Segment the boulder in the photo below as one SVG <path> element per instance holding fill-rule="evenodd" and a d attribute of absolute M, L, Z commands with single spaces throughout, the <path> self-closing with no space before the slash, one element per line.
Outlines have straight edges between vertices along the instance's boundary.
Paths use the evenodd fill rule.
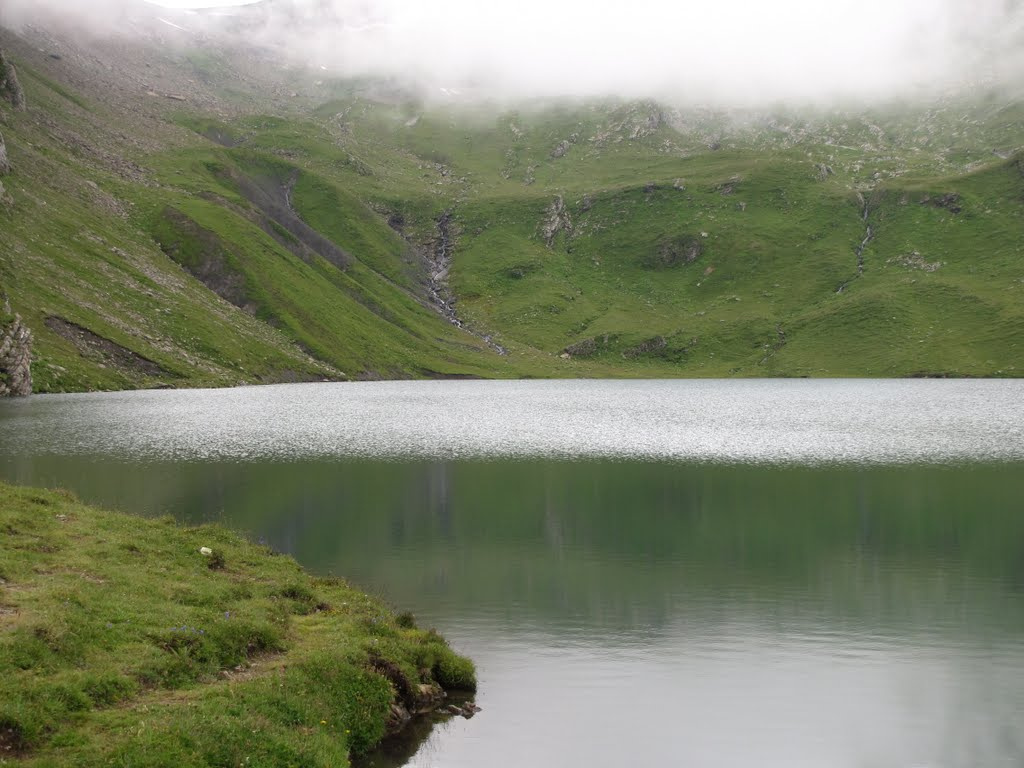
<path fill-rule="evenodd" d="M 32 394 L 31 360 L 32 333 L 23 323 L 19 315 L 10 316 L 10 305 L 5 302 L 0 320 L 0 397 L 23 396 Z"/>
<path fill-rule="evenodd" d="M 583 358 L 590 357 L 596 354 L 598 350 L 598 345 L 596 339 L 592 338 L 588 338 L 577 342 L 566 347 L 562 352 L 571 357 L 579 357 Z"/>
<path fill-rule="evenodd" d="M 444 690 L 436 683 L 418 684 L 411 692 L 413 701 L 410 709 L 415 714 L 421 714 L 431 712 L 437 709 L 443 704 L 446 694 Z"/>
<path fill-rule="evenodd" d="M 404 705 L 399 702 L 393 702 L 390 707 L 386 723 L 386 732 L 389 734 L 394 734 L 402 730 L 411 719 L 411 715 Z"/>
<path fill-rule="evenodd" d="M 24 111 L 26 107 L 25 96 L 17 76 L 16 67 L 5 58 L 4 52 L 0 50 L 0 97 L 9 101 L 15 110 Z"/>
<path fill-rule="evenodd" d="M 646 356 L 658 356 L 663 354 L 667 348 L 667 342 L 665 338 L 659 335 L 643 341 L 637 345 L 624 350 L 622 354 L 625 359 L 633 359 Z"/>
<path fill-rule="evenodd" d="M 0 135 L 0 175 L 7 175 L 11 170 L 6 147 L 2 133 Z"/>
<path fill-rule="evenodd" d="M 454 716 L 460 716 L 469 719 L 482 710 L 475 702 L 468 702 L 461 706 L 454 704 L 448 704 L 444 709 L 445 712 Z"/>

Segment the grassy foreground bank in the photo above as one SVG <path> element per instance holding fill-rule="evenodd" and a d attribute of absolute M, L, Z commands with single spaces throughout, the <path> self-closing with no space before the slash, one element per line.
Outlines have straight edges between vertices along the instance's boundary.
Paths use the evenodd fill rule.
<path fill-rule="evenodd" d="M 471 662 L 455 654 L 435 631 L 415 629 L 410 615 L 395 616 L 386 606 L 339 580 L 312 577 L 291 560 L 219 527 L 183 528 L 170 519 L 150 520 L 86 506 L 67 493 L 0 485 L 0 764 L 155 766 L 338 766 L 379 741 L 406 711 L 427 708 L 443 689 L 474 689 L 475 671 Z"/>

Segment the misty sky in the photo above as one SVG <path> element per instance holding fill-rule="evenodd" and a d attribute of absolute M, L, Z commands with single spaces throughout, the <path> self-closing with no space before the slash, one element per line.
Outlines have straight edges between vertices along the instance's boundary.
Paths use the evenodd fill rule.
<path fill-rule="evenodd" d="M 251 4 L 257 0 L 143 0 L 151 4 L 169 8 L 190 9 L 224 7 Z"/>
<path fill-rule="evenodd" d="M 475 85 L 478 90 L 504 96 L 604 95 L 669 96 L 679 99 L 743 104 L 778 101 L 818 101 L 840 97 L 891 97 L 983 76 L 1018 77 L 1024 68 L 1024 2 L 1015 0 L 611 0 L 288 0 L 291 4 L 331 6 L 331 24 L 320 18 L 306 26 L 274 11 L 254 41 L 279 46 L 292 58 L 347 73 L 397 75 L 448 88 Z M 142 2 L 135 0 L 2 0 L 3 4 L 56 7 L 68 15 L 88 13 L 96 24 L 96 8 Z M 214 0 L 158 0 L 163 5 L 210 5 Z"/>

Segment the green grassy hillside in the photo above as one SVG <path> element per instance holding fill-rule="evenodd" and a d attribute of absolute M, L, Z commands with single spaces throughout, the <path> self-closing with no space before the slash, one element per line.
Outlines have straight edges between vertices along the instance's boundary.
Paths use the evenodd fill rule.
<path fill-rule="evenodd" d="M 0 286 L 34 333 L 35 391 L 329 379 L 459 376 L 805 376 L 1019 375 L 1024 368 L 1024 119 L 1021 102 L 982 93 L 918 107 L 728 113 L 617 101 L 507 108 L 430 103 L 383 83 L 321 80 L 297 70 L 264 71 L 239 51 L 65 49 L 57 59 L 35 44 L 4 32 L 0 41 L 19 70 L 29 106 L 25 113 L 0 106 L 0 123 L 13 167 L 0 208 Z M 143 54 L 154 87 L 126 75 Z"/>

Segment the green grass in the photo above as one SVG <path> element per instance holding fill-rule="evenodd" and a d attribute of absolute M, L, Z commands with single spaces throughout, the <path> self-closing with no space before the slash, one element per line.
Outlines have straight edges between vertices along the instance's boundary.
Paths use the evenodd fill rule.
<path fill-rule="evenodd" d="M 76 94 L 42 58 L 26 61 L 29 113 L 11 115 L 4 131 L 16 172 L 3 180 L 15 204 L 0 207 L 0 283 L 36 335 L 36 391 L 213 385 L 330 378 L 641 376 L 801 376 L 1020 375 L 1024 237 L 1021 106 L 983 93 L 937 104 L 840 111 L 777 110 L 773 115 L 674 110 L 651 102 L 600 101 L 561 105 L 434 107 L 394 90 L 388 103 L 367 97 L 373 82 L 325 80 L 297 71 L 280 75 L 297 96 L 291 107 L 272 100 L 241 107 L 231 92 L 232 56 L 196 50 L 170 65 L 224 96 L 216 113 L 176 103 L 152 115 L 131 113 Z M 436 246 L 438 218 L 451 213 L 455 254 L 447 280 L 466 331 L 450 323 L 431 305 L 428 254 Z M 160 365 L 162 375 L 127 369 L 78 348 L 46 325 L 55 315 Z M 546 244 L 540 232 L 554 197 L 562 196 L 573 225 Z M 327 259 L 309 249 L 285 219 L 294 215 L 342 256 Z M 253 188 L 281 196 L 287 188 L 290 213 L 272 210 L 253 197 Z M 237 288 L 218 297 L 197 276 L 205 267 Z M 872 235 L 859 270 L 856 252 L 866 232 L 861 199 L 867 201 Z M 140 145 L 126 150 L 119 127 L 128 120 Z M 510 351 L 501 357 L 480 337 L 489 336 Z M 935 203 L 953 195 L 959 212 Z"/>
<path fill-rule="evenodd" d="M 182 528 L 169 519 L 149 520 L 82 505 L 69 494 L 0 485 L 0 529 L 5 537 L 0 562 L 0 760 L 40 766 L 61 765 L 348 765 L 349 754 L 363 752 L 382 738 L 393 701 L 415 702 L 421 685 L 474 690 L 473 663 L 455 654 L 435 631 L 418 629 L 406 614 L 400 621 L 386 606 L 339 580 L 312 577 L 291 560 L 218 527 Z"/>

